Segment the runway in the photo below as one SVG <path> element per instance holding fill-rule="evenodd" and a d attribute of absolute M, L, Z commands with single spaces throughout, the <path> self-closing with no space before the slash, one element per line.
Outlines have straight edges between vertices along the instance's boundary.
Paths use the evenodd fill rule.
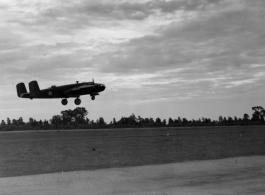
<path fill-rule="evenodd" d="M 198 195 L 227 194 L 231 195 L 236 194 L 253 194 L 258 195 L 264 194 L 265 188 L 265 156 L 253 156 L 251 157 L 239 157 L 216 160 L 209 160 L 174 163 L 159 165 L 150 165 L 133 167 L 117 168 L 102 169 L 90 171 L 78 171 L 47 174 L 42 174 L 30 176 L 24 176 L 0 178 L 0 194 L 3 195 L 48 195 L 52 194 L 63 195 L 83 195 L 92 194 L 105 195 L 126 194 L 131 195 L 135 194 L 160 195 L 174 195 L 178 194 L 185 195 Z"/>

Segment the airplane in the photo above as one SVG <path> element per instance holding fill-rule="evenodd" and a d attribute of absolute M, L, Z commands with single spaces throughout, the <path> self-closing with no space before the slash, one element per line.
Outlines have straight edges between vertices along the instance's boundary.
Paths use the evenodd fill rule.
<path fill-rule="evenodd" d="M 92 100 L 95 100 L 95 96 L 100 94 L 98 93 L 101 92 L 105 90 L 105 84 L 95 83 L 93 78 L 92 82 L 85 82 L 79 83 L 79 81 L 76 81 L 76 83 L 67 85 L 57 86 L 53 85 L 49 88 L 40 90 L 39 86 L 37 81 L 33 80 L 34 81 L 29 82 L 29 90 L 30 92 L 28 93 L 24 83 L 19 83 L 16 85 L 17 93 L 18 97 L 20 98 L 39 99 L 47 99 L 58 98 L 62 98 L 62 102 L 61 100 L 62 105 L 67 105 L 68 101 L 67 98 L 76 98 L 74 101 L 76 105 L 80 105 L 82 101 L 78 98 L 82 95 L 90 95 Z"/>

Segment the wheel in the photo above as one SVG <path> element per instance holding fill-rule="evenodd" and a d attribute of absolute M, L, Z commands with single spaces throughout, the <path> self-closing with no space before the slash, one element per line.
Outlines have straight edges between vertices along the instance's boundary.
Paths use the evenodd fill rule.
<path fill-rule="evenodd" d="M 91 99 L 94 100 L 95 100 L 95 96 L 91 96 Z"/>
<path fill-rule="evenodd" d="M 80 105 L 81 101 L 79 98 L 76 98 L 74 102 L 75 102 L 76 105 Z"/>
<path fill-rule="evenodd" d="M 63 104 L 61 105 L 67 105 L 68 101 L 67 99 L 62 99 L 61 103 Z"/>

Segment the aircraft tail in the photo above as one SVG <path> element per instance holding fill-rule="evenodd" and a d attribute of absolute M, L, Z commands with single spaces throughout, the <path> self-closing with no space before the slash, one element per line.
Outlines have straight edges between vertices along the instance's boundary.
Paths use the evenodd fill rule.
<path fill-rule="evenodd" d="M 27 93 L 27 90 L 24 83 L 19 83 L 16 85 L 17 93 L 18 97 L 22 97 L 22 95 Z"/>
<path fill-rule="evenodd" d="M 34 98 L 35 97 L 37 97 L 40 93 L 39 85 L 38 85 L 37 81 L 31 81 L 29 84 L 30 96 Z"/>

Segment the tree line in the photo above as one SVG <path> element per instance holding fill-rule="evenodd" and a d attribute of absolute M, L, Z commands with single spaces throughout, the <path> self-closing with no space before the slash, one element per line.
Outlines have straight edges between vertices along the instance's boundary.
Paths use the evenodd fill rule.
<path fill-rule="evenodd" d="M 218 120 L 212 120 L 209 118 L 202 117 L 197 120 L 189 120 L 185 118 L 178 117 L 177 119 L 172 119 L 170 116 L 169 120 L 157 118 L 143 118 L 134 114 L 127 117 L 121 117 L 119 121 L 114 118 L 108 123 L 106 123 L 103 117 L 100 117 L 96 120 L 91 120 L 87 117 L 88 111 L 83 107 L 78 107 L 73 110 L 72 109 L 61 111 L 61 115 L 55 115 L 49 120 L 40 120 L 38 121 L 30 117 L 28 122 L 24 122 L 23 118 L 19 116 L 19 119 L 13 119 L 7 118 L 6 121 L 2 119 L 0 126 L 0 131 L 25 130 L 39 130 L 62 129 L 86 129 L 109 128 L 120 128 L 161 127 L 170 127 L 213 126 L 223 126 L 246 125 L 265 125 L 265 111 L 263 107 L 259 106 L 252 107 L 253 112 L 251 118 L 246 112 L 242 118 L 232 117 L 228 116 L 228 117 L 219 116 Z"/>

